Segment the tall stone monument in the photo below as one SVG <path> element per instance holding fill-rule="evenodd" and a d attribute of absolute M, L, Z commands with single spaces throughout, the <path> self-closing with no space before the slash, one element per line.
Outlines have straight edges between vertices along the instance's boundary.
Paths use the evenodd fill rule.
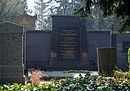
<path fill-rule="evenodd" d="M 5 22 L 0 24 L 0 83 L 23 83 L 24 85 L 25 81 L 23 68 L 23 27 L 20 26 L 12 23 L 10 22 Z"/>
<path fill-rule="evenodd" d="M 79 69 L 87 67 L 88 63 L 87 57 L 87 53 L 86 32 L 86 25 L 85 21 L 82 20 L 75 16 L 52 16 L 52 29 L 53 27 L 52 36 L 52 44 L 51 57 L 49 62 L 49 66 L 54 67 L 58 67 L 70 69 L 72 68 L 76 69 L 79 68 Z"/>
<path fill-rule="evenodd" d="M 31 16 L 25 13 L 23 14 L 22 15 L 13 17 L 11 21 L 17 24 L 24 26 L 24 29 L 29 30 L 35 30 L 36 25 L 35 24 L 37 18 L 36 14 L 35 16 Z"/>

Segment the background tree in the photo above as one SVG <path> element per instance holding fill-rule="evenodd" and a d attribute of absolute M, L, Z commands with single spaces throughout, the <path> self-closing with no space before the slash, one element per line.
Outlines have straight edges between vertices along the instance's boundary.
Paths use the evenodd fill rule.
<path fill-rule="evenodd" d="M 83 2 L 80 0 L 48 0 L 47 2 L 43 0 L 37 0 L 39 1 L 35 2 L 36 4 L 35 8 L 35 12 L 38 16 L 37 25 L 37 29 L 42 30 L 51 30 L 51 19 L 50 15 L 73 15 L 74 13 L 74 8 L 79 7 L 81 6 Z"/>
<path fill-rule="evenodd" d="M 85 19 L 87 19 L 90 14 L 92 13 L 93 5 L 97 5 L 102 12 L 103 12 L 103 16 L 108 17 L 106 16 L 110 16 L 112 15 L 118 17 L 116 18 L 121 18 L 120 21 L 121 25 L 122 23 L 122 29 L 121 27 L 120 32 L 122 32 L 128 29 L 130 25 L 130 6 L 129 8 L 130 4 L 130 1 L 128 0 L 82 0 L 85 4 L 86 5 L 81 5 L 83 6 L 79 8 L 76 13 L 77 14 L 81 17 Z"/>
<path fill-rule="evenodd" d="M 42 30 L 51 30 L 51 19 L 50 15 L 74 15 L 75 10 L 76 8 L 80 8 L 81 6 L 85 6 L 85 3 L 83 1 L 79 0 L 48 0 L 48 2 L 46 2 L 43 0 L 39 0 L 36 2 L 35 11 L 38 16 L 37 25 L 37 29 Z M 86 28 L 89 30 L 108 30 L 113 29 L 115 30 L 120 29 L 118 27 L 113 24 L 116 24 L 117 23 L 117 19 L 114 17 L 105 18 L 103 17 L 103 13 L 100 9 L 97 4 L 93 3 L 91 9 L 91 14 L 88 14 L 89 19 L 88 17 L 86 21 L 87 25 L 86 23 Z"/>
<path fill-rule="evenodd" d="M 92 7 L 91 12 L 91 14 L 89 14 L 86 20 L 86 24 L 87 22 L 86 26 L 87 30 L 101 30 L 99 31 L 104 30 L 102 31 L 107 30 L 114 30 L 114 32 L 118 30 L 119 30 L 120 26 L 121 25 L 117 22 L 119 21 L 116 17 L 112 16 L 106 17 L 104 19 L 103 14 L 103 13 L 98 6 L 94 4 Z"/>
<path fill-rule="evenodd" d="M 47 18 L 45 14 L 46 14 L 48 5 L 47 6 L 47 2 L 45 2 L 42 0 L 38 0 L 36 3 L 35 1 L 36 5 L 34 8 L 35 8 L 35 12 L 37 15 L 37 19 L 38 17 L 37 22 L 37 29 L 42 30 L 42 29 L 47 30 L 48 29 L 47 22 L 45 22 Z"/>
<path fill-rule="evenodd" d="M 5 21 L 6 21 L 10 20 L 12 16 L 20 15 L 21 14 L 25 11 L 27 10 L 27 0 L 0 0 L 0 7 L 1 5 L 0 10 L 0 22 Z"/>

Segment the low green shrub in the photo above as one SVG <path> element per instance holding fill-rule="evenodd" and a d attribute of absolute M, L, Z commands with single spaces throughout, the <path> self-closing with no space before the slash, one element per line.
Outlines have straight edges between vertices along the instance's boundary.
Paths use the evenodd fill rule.
<path fill-rule="evenodd" d="M 80 77 L 76 78 L 69 78 L 57 80 L 53 80 L 46 82 L 42 82 L 35 84 L 27 83 L 29 84 L 24 85 L 15 83 L 12 85 L 8 84 L 6 85 L 4 84 L 0 86 L 0 91 L 130 91 L 130 72 L 115 71 L 113 77 L 97 76 L 90 76 L 90 74 L 86 74 L 86 75 L 84 78 L 81 74 Z"/>
<path fill-rule="evenodd" d="M 130 91 L 130 82 L 129 75 L 130 73 L 128 72 L 121 73 L 126 75 L 124 76 L 125 75 L 120 76 L 115 74 L 119 71 L 116 71 L 114 75 L 114 77 L 109 77 L 97 76 L 93 76 L 87 75 L 84 77 L 80 76 L 79 78 L 69 78 L 60 80 L 55 82 L 58 88 L 58 91 Z M 120 77 L 117 77 L 118 76 Z"/>
<path fill-rule="evenodd" d="M 9 84 L 5 85 L 5 84 L 0 86 L 0 91 L 57 91 L 57 89 L 52 85 L 54 84 L 50 83 L 46 82 L 47 83 L 32 84 L 28 84 L 24 85 L 15 83 L 12 85 Z"/>

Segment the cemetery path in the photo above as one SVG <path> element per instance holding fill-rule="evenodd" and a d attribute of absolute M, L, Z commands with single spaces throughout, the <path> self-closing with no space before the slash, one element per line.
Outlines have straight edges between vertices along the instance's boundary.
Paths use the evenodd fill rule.
<path fill-rule="evenodd" d="M 69 77 L 70 78 L 74 78 L 79 77 L 79 75 L 85 76 L 86 73 L 80 73 L 76 72 L 78 73 L 74 72 L 76 73 L 72 72 L 68 73 L 67 71 L 42 71 L 42 75 L 43 79 L 50 79 L 54 78 L 59 79 Z M 98 75 L 98 72 L 96 71 L 90 71 L 90 75 Z M 30 73 L 27 75 L 29 76 L 32 74 Z"/>

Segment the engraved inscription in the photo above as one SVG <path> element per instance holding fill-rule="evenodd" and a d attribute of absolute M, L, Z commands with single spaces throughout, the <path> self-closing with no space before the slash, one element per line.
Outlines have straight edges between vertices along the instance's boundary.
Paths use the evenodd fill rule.
<path fill-rule="evenodd" d="M 59 47 L 60 48 L 59 51 L 59 58 L 62 60 L 74 60 L 79 59 L 80 55 L 79 57 L 80 51 L 80 32 L 76 30 L 64 30 L 58 35 L 60 36 Z"/>

